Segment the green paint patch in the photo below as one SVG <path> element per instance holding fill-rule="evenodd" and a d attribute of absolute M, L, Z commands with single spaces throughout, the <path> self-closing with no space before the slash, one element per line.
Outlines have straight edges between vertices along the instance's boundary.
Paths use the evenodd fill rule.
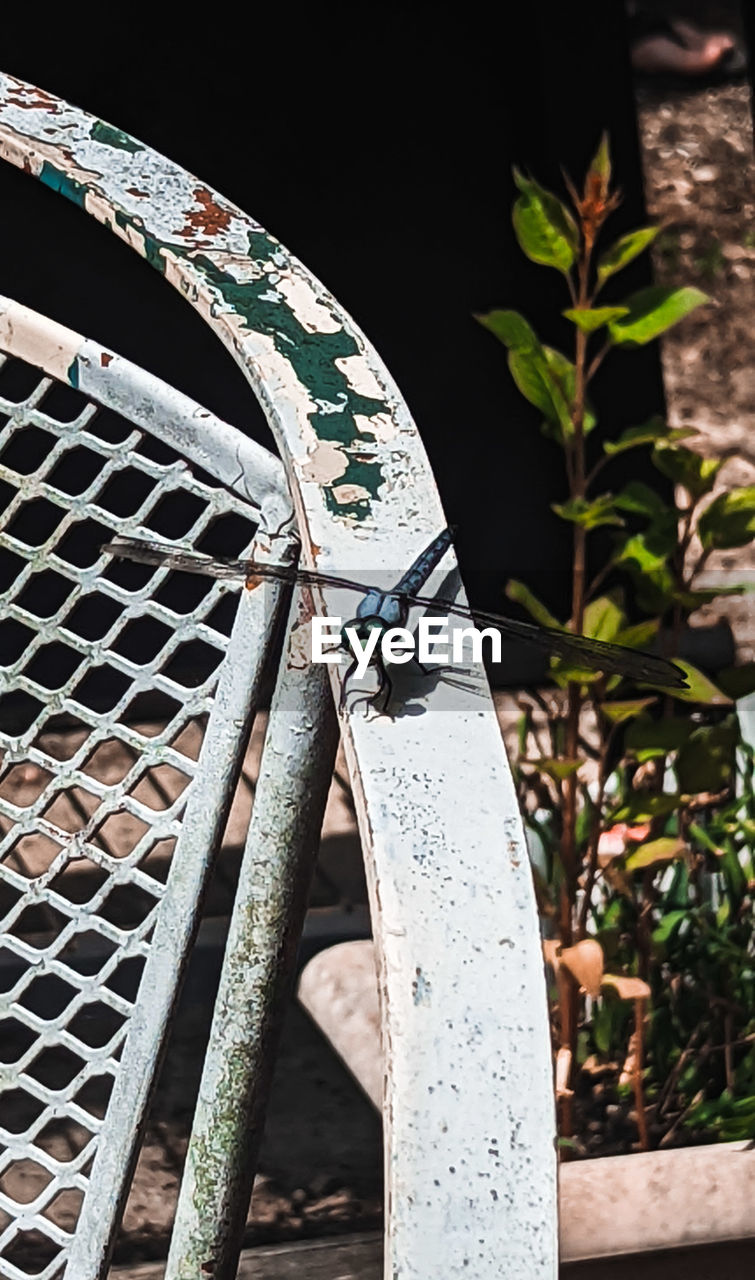
<path fill-rule="evenodd" d="M 78 357 L 76 357 L 68 368 L 66 372 L 67 379 L 71 387 L 78 389 L 79 385 L 79 374 Z"/>
<path fill-rule="evenodd" d="M 144 146 L 136 141 L 128 134 L 98 119 L 90 129 L 90 136 L 93 140 L 130 153 L 134 153 L 145 150 Z"/>
<path fill-rule="evenodd" d="M 277 350 L 291 365 L 297 377 L 318 407 L 308 415 L 317 439 L 342 446 L 347 457 L 349 449 L 369 443 L 375 437 L 359 430 L 355 416 L 369 418 L 388 409 L 386 401 L 363 395 L 353 388 L 335 362 L 359 353 L 355 339 L 343 329 L 326 333 L 310 333 L 302 324 L 283 299 L 277 300 L 269 281 L 264 275 L 258 280 L 239 282 L 204 255 L 196 255 L 194 262 L 229 307 L 244 319 L 249 329 L 269 337 Z M 357 457 L 348 459 L 347 471 L 337 478 L 336 487 L 352 484 L 362 486 L 374 500 L 383 478 L 379 464 Z M 353 503 L 338 503 L 326 487 L 326 502 L 334 514 L 363 520 L 369 513 L 371 501 L 360 499 Z M 252 232 L 249 236 L 250 257 L 268 263 L 275 254 L 278 243 L 263 232 Z"/>
<path fill-rule="evenodd" d="M 169 248 L 176 257 L 186 257 L 187 253 L 184 247 L 167 244 L 149 233 L 140 217 L 128 213 L 120 209 L 116 209 L 114 213 L 115 225 L 124 231 L 133 231 L 142 239 L 144 246 L 144 257 L 149 264 L 163 275 L 166 263 L 162 249 Z"/>
<path fill-rule="evenodd" d="M 80 207 L 84 208 L 88 187 L 84 184 L 72 178 L 67 174 L 46 160 L 42 166 L 39 177 L 41 182 L 64 196 Z"/>
<path fill-rule="evenodd" d="M 285 358 L 317 407 L 307 415 L 317 438 L 342 448 L 347 468 L 330 486 L 323 486 L 325 502 L 333 515 L 362 521 L 367 517 L 384 479 L 380 463 L 360 456 L 365 444 L 375 443 L 373 432 L 360 431 L 355 418 L 368 418 L 390 411 L 386 401 L 356 392 L 335 362 L 359 353 L 355 339 L 342 328 L 335 332 L 308 332 L 281 295 L 277 296 L 269 279 L 264 273 L 257 280 L 238 282 L 209 258 L 185 245 L 160 240 L 150 233 L 141 217 L 117 208 L 113 209 L 114 224 L 122 232 L 136 233 L 142 242 L 144 258 L 163 275 L 165 271 L 165 249 L 180 258 L 189 259 L 233 312 L 240 316 L 249 330 L 271 338 L 276 350 Z M 83 208 L 87 195 L 93 189 L 45 161 L 39 180 Z M 262 263 L 274 262 L 281 249 L 278 242 L 261 230 L 248 233 L 249 258 Z M 338 502 L 332 489 L 356 485 L 368 495 L 349 502 Z M 98 140 L 120 145 L 112 139 L 119 132 L 99 122 L 93 126 L 92 137 L 99 128 Z M 138 143 L 120 149 L 139 150 Z M 128 134 L 119 136 L 132 144 Z M 101 130 L 110 131 L 106 139 Z"/>

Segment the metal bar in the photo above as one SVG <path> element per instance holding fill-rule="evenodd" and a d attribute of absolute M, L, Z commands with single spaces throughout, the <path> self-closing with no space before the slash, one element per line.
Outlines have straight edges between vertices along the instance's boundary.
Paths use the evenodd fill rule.
<path fill-rule="evenodd" d="M 164 381 L 98 343 L 10 299 L 0 296 L 0 349 L 9 354 L 31 362 L 55 378 L 88 395 L 104 407 L 114 410 L 223 482 L 226 486 L 263 514 L 271 531 L 292 517 L 285 470 L 279 458 Z"/>
<path fill-rule="evenodd" d="M 204 1276 L 219 1280 L 234 1280 L 263 1128 L 266 1096 L 283 1018 L 338 741 L 338 730 L 324 666 L 302 662 L 289 646 L 275 690 L 232 918 L 180 1195 L 165 1280 Z M 289 636 L 298 628 L 298 605 L 293 602 Z"/>

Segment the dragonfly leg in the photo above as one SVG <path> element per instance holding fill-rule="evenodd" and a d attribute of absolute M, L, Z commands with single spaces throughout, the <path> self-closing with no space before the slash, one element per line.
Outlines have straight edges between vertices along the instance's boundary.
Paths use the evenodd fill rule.
<path fill-rule="evenodd" d="M 370 705 L 379 710 L 379 714 L 390 715 L 389 708 L 393 695 L 393 683 L 383 662 L 375 664 L 378 670 L 379 682 L 377 690 L 368 699 Z M 382 706 L 378 706 L 381 695 L 384 695 L 382 699 Z"/>
<path fill-rule="evenodd" d="M 357 659 L 355 657 L 348 667 L 346 671 L 342 682 L 339 703 L 339 713 L 343 713 L 346 708 L 348 693 L 348 683 L 350 679 L 354 674 L 358 665 Z"/>

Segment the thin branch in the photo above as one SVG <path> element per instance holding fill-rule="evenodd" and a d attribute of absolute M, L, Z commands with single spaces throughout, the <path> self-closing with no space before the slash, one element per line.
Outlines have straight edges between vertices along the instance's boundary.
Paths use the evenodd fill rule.
<path fill-rule="evenodd" d="M 598 588 L 615 566 L 613 561 L 609 560 L 598 572 L 593 579 L 588 588 L 586 594 L 586 601 L 591 600 Z"/>
<path fill-rule="evenodd" d="M 589 489 L 594 482 L 595 478 L 602 469 L 610 461 L 612 456 L 608 454 L 604 454 L 596 461 L 592 468 L 588 473 L 585 480 L 585 488 Z"/>
<path fill-rule="evenodd" d="M 611 344 L 607 341 L 601 349 L 596 354 L 586 371 L 585 380 L 586 386 L 592 380 L 605 357 L 611 348 Z"/>

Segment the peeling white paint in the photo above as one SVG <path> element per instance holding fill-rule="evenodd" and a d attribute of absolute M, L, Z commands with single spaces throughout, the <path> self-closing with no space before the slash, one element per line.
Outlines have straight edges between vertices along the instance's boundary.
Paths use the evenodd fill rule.
<path fill-rule="evenodd" d="M 355 484 L 334 485 L 332 491 L 334 499 L 340 504 L 345 505 L 364 500 L 370 500 L 370 494 L 369 490 L 362 486 Z"/>
<path fill-rule="evenodd" d="M 318 300 L 312 289 L 311 283 L 300 275 L 293 273 L 282 273 L 276 287 L 286 300 L 291 310 L 306 331 L 312 333 L 337 333 L 342 327 L 340 319 L 333 313 L 332 309 Z"/>
<path fill-rule="evenodd" d="M 47 373 L 65 382 L 68 378 L 68 371 L 75 359 L 82 340 L 75 332 L 60 324 L 47 318 L 41 319 L 35 312 L 10 300 L 0 299 L 0 347 L 8 353 L 36 365 Z"/>
<path fill-rule="evenodd" d="M 305 480 L 314 482 L 320 485 L 330 485 L 347 470 L 348 460 L 343 449 L 330 442 L 326 441 L 317 444 L 310 452 L 306 462 L 301 466 L 301 474 Z"/>
<path fill-rule="evenodd" d="M 396 422 L 388 415 L 381 412 L 371 417 L 358 414 L 354 414 L 354 420 L 358 430 L 363 433 L 371 433 L 379 444 L 385 444 L 396 438 L 399 434 L 399 428 Z"/>
<path fill-rule="evenodd" d="M 381 385 L 374 369 L 370 368 L 363 354 L 359 353 L 351 356 L 337 358 L 334 362 L 336 366 L 345 376 L 351 387 L 360 394 L 366 397 L 381 400 L 385 399 L 385 387 Z"/>

